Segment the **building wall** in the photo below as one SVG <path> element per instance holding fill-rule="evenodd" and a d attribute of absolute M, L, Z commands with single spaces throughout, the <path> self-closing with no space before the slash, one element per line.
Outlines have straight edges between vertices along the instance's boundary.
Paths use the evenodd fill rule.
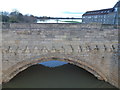
<path fill-rule="evenodd" d="M 114 13 L 112 13 L 101 15 L 95 15 L 83 16 L 82 18 L 82 22 L 85 23 L 95 23 L 108 24 L 117 24 L 116 19 L 116 13 L 112 12 Z"/>

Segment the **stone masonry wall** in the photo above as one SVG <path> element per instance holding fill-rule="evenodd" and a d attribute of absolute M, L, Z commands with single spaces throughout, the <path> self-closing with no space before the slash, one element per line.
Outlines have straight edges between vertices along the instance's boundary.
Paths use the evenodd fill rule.
<path fill-rule="evenodd" d="M 49 58 L 54 56 L 55 57 L 59 57 L 64 59 L 68 59 L 77 62 L 72 64 L 76 64 L 84 63 L 84 66 L 86 66 L 101 74 L 104 80 L 108 82 L 117 87 L 120 87 L 118 84 L 118 57 L 117 59 L 118 53 L 118 30 L 114 28 L 114 26 L 95 24 L 3 24 L 2 37 L 2 54 L 3 74 L 3 81 L 8 78 L 8 81 L 10 78 L 8 74 L 11 73 L 9 70 L 11 69 L 11 71 L 12 71 L 11 67 L 17 68 L 17 65 L 22 62 L 33 62 L 35 59 L 43 57 L 47 57 Z"/>

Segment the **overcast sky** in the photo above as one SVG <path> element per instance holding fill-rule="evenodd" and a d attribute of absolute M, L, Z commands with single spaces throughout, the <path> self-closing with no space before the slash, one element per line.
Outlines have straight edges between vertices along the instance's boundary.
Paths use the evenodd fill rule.
<path fill-rule="evenodd" d="M 43 16 L 64 17 L 81 17 L 82 14 L 87 11 L 96 10 L 102 9 L 111 8 L 115 5 L 118 0 L 1 0 L 0 11 L 6 11 L 10 12 L 15 9 L 16 9 L 22 13 L 25 14 L 32 14 L 38 16 Z"/>

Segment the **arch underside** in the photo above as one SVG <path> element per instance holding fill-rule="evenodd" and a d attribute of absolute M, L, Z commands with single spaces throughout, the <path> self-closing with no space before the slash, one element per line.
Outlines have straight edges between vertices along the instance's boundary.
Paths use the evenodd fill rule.
<path fill-rule="evenodd" d="M 8 82 L 15 76 L 20 72 L 26 69 L 31 66 L 42 62 L 47 61 L 55 60 L 64 61 L 68 63 L 72 64 L 84 69 L 89 72 L 91 73 L 100 80 L 104 80 L 107 81 L 107 80 L 104 74 L 100 72 L 100 71 L 95 69 L 95 67 L 93 67 L 87 64 L 87 63 L 80 60 L 79 61 L 74 59 L 70 59 L 63 57 L 65 58 L 61 57 L 63 58 L 59 57 L 44 57 L 38 58 L 38 57 L 32 60 L 27 60 L 19 62 L 13 66 L 11 67 L 7 70 L 3 72 L 3 78 L 2 82 L 4 83 Z"/>

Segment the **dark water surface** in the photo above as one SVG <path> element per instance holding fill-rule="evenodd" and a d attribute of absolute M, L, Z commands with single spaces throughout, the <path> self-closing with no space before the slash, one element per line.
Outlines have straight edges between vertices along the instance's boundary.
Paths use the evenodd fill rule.
<path fill-rule="evenodd" d="M 3 88 L 114 88 L 113 86 L 103 81 L 101 81 L 96 78 L 91 74 L 83 69 L 76 66 L 70 64 L 66 64 L 58 67 L 51 68 L 43 66 L 44 65 L 36 64 L 38 65 L 34 65 L 21 72 L 14 77 L 11 81 L 3 85 Z"/>

